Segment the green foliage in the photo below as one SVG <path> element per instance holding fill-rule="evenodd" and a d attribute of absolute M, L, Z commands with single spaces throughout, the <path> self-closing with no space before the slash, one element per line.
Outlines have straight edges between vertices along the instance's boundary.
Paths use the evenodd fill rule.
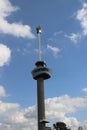
<path fill-rule="evenodd" d="M 64 122 L 56 122 L 56 124 L 53 124 L 53 128 L 56 130 L 69 130 Z"/>

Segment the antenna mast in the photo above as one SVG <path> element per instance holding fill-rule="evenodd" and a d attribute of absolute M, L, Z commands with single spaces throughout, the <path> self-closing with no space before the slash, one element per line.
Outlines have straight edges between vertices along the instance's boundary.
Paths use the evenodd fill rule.
<path fill-rule="evenodd" d="M 37 30 L 38 40 L 38 60 L 41 61 L 41 51 L 40 44 L 40 40 L 41 28 L 39 25 L 36 29 Z"/>

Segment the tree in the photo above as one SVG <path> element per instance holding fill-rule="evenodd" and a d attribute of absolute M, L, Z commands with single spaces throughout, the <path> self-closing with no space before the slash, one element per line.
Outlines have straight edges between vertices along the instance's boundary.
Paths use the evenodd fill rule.
<path fill-rule="evenodd" d="M 56 124 L 53 124 L 53 128 L 56 130 L 71 130 L 69 129 L 68 129 L 65 123 L 63 122 L 56 122 Z"/>

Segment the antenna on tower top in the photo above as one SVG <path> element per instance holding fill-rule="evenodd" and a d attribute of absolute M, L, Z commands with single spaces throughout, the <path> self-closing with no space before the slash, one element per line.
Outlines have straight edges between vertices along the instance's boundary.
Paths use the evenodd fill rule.
<path fill-rule="evenodd" d="M 36 29 L 37 30 L 38 40 L 38 58 L 40 62 L 41 60 L 41 51 L 40 44 L 40 40 L 41 28 L 39 25 Z"/>

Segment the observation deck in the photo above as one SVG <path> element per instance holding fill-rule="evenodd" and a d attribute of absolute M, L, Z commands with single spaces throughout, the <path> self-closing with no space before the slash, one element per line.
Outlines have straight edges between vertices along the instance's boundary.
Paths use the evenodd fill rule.
<path fill-rule="evenodd" d="M 43 61 L 38 61 L 35 63 L 36 67 L 36 68 L 33 69 L 32 74 L 34 79 L 36 80 L 40 78 L 43 78 L 45 80 L 50 78 L 51 76 L 51 70 L 48 68 L 47 67 L 46 63 Z"/>

